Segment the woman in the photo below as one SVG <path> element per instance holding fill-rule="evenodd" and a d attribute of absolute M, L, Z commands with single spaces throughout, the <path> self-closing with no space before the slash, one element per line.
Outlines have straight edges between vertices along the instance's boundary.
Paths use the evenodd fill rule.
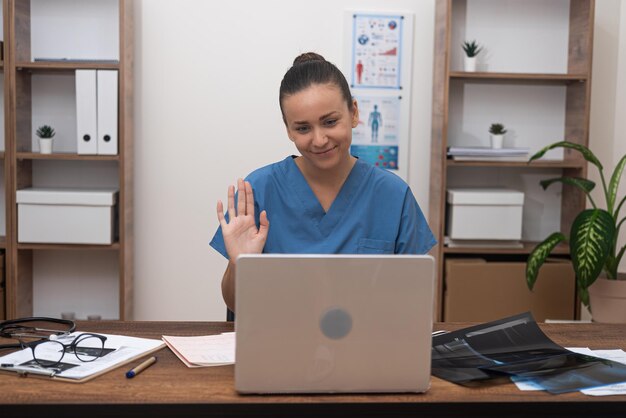
<path fill-rule="evenodd" d="M 240 254 L 259 253 L 304 253 L 327 254 L 347 253 L 394 254 L 422 254 L 428 252 L 436 242 L 408 185 L 395 175 L 358 160 L 349 153 L 353 128 L 357 126 L 359 119 L 357 102 L 352 99 L 347 81 L 338 69 L 318 54 L 306 53 L 296 58 L 293 65 L 284 76 L 280 88 L 279 103 L 288 136 L 301 154 L 256 170 L 244 180 L 238 179 L 236 198 L 234 186 L 228 188 L 228 216 L 224 215 L 222 202 L 218 200 L 217 213 L 220 225 L 210 245 L 230 260 L 222 281 L 223 296 L 228 308 L 234 311 L 235 303 L 234 293 L 235 261 Z"/>

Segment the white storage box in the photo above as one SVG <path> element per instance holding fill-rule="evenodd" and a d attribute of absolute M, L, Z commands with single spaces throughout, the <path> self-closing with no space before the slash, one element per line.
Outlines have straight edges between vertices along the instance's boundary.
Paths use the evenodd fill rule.
<path fill-rule="evenodd" d="M 117 200 L 117 189 L 56 189 L 30 188 L 17 191 L 18 221 L 18 243 L 54 243 L 77 244 L 111 244 L 115 241 L 116 220 L 115 204 Z"/>
<path fill-rule="evenodd" d="M 447 189 L 448 215 L 447 223 L 448 229 L 447 233 L 451 240 L 520 240 L 522 232 L 522 211 L 524 199 L 524 193 L 518 191 L 506 189 Z"/>

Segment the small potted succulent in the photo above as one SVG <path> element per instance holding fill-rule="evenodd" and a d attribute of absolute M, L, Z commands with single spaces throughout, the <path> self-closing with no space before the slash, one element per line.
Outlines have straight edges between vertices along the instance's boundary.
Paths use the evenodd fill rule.
<path fill-rule="evenodd" d="M 502 123 L 492 123 L 489 128 L 491 147 L 495 149 L 499 149 L 503 147 L 504 137 L 507 131 Z"/>
<path fill-rule="evenodd" d="M 45 154 L 51 154 L 52 150 L 52 146 L 53 138 L 55 135 L 55 131 L 51 126 L 47 125 L 42 125 L 37 129 L 36 134 L 39 138 L 40 153 Z"/>
<path fill-rule="evenodd" d="M 581 211 L 573 221 L 568 239 L 562 232 L 554 232 L 534 248 L 528 259 L 526 269 L 526 279 L 529 289 L 533 289 L 540 268 L 553 249 L 561 242 L 568 241 L 579 296 L 583 304 L 590 308 L 594 321 L 601 322 L 626 323 L 626 277 L 617 271 L 621 260 L 626 250 L 626 246 L 618 247 L 619 231 L 626 219 L 620 212 L 626 201 L 626 196 L 618 196 L 619 183 L 626 164 L 626 154 L 619 160 L 607 185 L 603 170 L 603 166 L 596 156 L 583 145 L 562 141 L 545 147 L 530 158 L 529 162 L 539 159 L 549 150 L 556 148 L 568 148 L 581 153 L 585 160 L 596 166 L 600 175 L 604 200 L 604 208 L 599 207 L 590 194 L 597 184 L 587 179 L 572 177 L 562 177 L 543 180 L 539 183 L 545 189 L 554 183 L 561 183 L 578 188 L 584 192 L 592 207 Z"/>
<path fill-rule="evenodd" d="M 477 55 L 481 52 L 482 48 L 475 40 L 470 41 L 464 41 L 462 45 L 462 49 L 464 50 L 465 54 L 464 64 L 464 68 L 466 72 L 472 72 L 476 71 L 476 63 Z"/>

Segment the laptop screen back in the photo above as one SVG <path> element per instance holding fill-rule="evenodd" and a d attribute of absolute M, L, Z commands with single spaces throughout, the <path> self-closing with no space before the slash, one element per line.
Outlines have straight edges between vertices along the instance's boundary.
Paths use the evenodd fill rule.
<path fill-rule="evenodd" d="M 235 382 L 237 391 L 246 393 L 382 392 L 423 392 L 429 387 L 434 280 L 434 260 L 431 256 L 341 255 L 246 255 L 237 259 L 236 280 L 236 351 Z"/>

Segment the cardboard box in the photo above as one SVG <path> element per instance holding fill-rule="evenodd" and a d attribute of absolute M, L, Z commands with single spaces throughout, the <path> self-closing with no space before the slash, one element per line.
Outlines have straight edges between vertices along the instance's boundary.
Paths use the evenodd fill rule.
<path fill-rule="evenodd" d="M 54 243 L 77 244 L 110 244 L 114 242 L 116 228 L 116 216 L 115 205 L 117 198 L 117 190 L 107 189 L 100 190 L 86 189 L 46 189 L 30 188 L 17 191 L 18 217 L 18 243 Z"/>
<path fill-rule="evenodd" d="M 0 320 L 4 320 L 6 318 L 5 307 L 5 292 L 4 287 L 0 287 Z"/>
<path fill-rule="evenodd" d="M 530 310 L 537 321 L 548 319 L 575 319 L 575 277 L 570 261 L 547 261 L 541 269 L 533 291 L 528 290 L 525 278 L 525 262 L 487 262 L 482 259 L 448 259 L 445 264 L 444 321 L 450 322 L 469 321 L 486 322 Z"/>
<path fill-rule="evenodd" d="M 448 210 L 447 215 L 447 234 L 451 239 L 458 240 L 520 240 L 522 235 L 522 213 L 524 198 L 524 193 L 515 190 L 503 189 L 447 189 Z"/>
<path fill-rule="evenodd" d="M 4 270 L 5 270 L 4 265 L 4 254 L 0 253 L 0 320 L 4 320 L 6 317 L 5 307 L 6 305 L 5 301 L 5 297 L 6 291 L 5 293 L 6 282 Z"/>

